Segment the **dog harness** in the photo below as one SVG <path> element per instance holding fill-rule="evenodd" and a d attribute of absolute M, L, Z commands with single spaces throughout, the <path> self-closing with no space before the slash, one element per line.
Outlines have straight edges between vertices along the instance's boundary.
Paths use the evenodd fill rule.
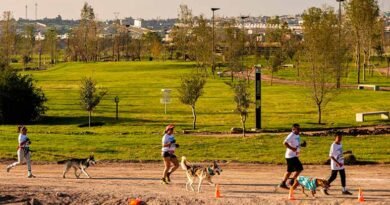
<path fill-rule="evenodd" d="M 215 174 L 213 169 L 209 167 L 208 166 L 207 170 L 209 174 L 209 175 L 214 176 Z"/>
<path fill-rule="evenodd" d="M 314 178 L 311 179 L 311 178 L 303 176 L 299 176 L 297 179 L 298 182 L 307 189 L 312 191 L 316 190 L 316 179 Z"/>

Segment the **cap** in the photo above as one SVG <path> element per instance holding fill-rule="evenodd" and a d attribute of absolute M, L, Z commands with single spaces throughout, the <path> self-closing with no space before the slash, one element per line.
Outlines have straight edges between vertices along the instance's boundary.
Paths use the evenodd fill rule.
<path fill-rule="evenodd" d="M 168 124 L 170 125 L 166 126 L 165 131 L 166 132 L 170 129 L 172 129 L 176 127 L 172 124 Z"/>

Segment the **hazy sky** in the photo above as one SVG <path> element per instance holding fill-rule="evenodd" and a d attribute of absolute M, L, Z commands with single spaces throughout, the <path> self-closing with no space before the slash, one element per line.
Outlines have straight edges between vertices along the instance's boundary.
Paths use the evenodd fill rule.
<path fill-rule="evenodd" d="M 161 18 L 173 18 L 177 17 L 178 9 L 180 4 L 187 4 L 193 11 L 194 15 L 203 14 L 207 16 L 211 15 L 210 7 L 220 7 L 221 9 L 218 14 L 226 16 L 250 15 L 254 16 L 265 15 L 296 14 L 300 13 L 307 8 L 311 6 L 321 6 L 326 4 L 332 6 L 337 6 L 336 0 L 0 0 L 0 12 L 8 10 L 12 11 L 15 18 L 25 17 L 25 5 L 28 5 L 28 19 L 35 19 L 35 3 L 38 3 L 38 18 L 42 18 L 46 17 L 53 18 L 60 14 L 63 18 L 70 19 L 78 19 L 80 15 L 80 10 L 84 2 L 90 3 L 93 7 L 97 16 L 101 20 L 110 19 L 114 19 L 114 12 L 119 12 L 119 18 L 131 16 L 135 18 L 143 18 L 147 19 L 160 17 Z M 379 0 L 380 7 L 385 10 L 390 10 L 390 0 Z"/>

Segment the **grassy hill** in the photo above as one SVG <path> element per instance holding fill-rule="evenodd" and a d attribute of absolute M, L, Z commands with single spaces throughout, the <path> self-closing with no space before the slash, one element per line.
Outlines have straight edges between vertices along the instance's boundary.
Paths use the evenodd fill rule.
<path fill-rule="evenodd" d="M 192 117 L 190 107 L 181 104 L 176 97 L 181 75 L 192 72 L 196 69 L 192 63 L 164 62 L 113 62 L 108 63 L 66 63 L 57 65 L 47 70 L 24 72 L 32 75 L 38 86 L 42 88 L 48 99 L 47 105 L 49 109 L 43 120 L 29 127 L 30 136 L 33 140 L 34 159 L 53 160 L 67 156 L 83 156 L 95 151 L 99 159 L 117 159 L 128 160 L 132 159 L 153 160 L 159 159 L 160 141 L 164 126 L 169 123 L 177 124 L 178 131 L 191 128 Z M 328 104 L 323 117 L 325 124 L 321 125 L 316 124 L 316 109 L 309 98 L 307 89 L 299 86 L 281 85 L 270 86 L 265 82 L 262 91 L 263 126 L 267 129 L 289 129 L 292 123 L 300 123 L 304 129 L 312 128 L 341 127 L 377 124 L 389 124 L 389 121 L 383 121 L 378 118 L 370 118 L 366 123 L 355 123 L 355 112 L 383 110 L 390 110 L 390 92 L 376 91 L 342 90 L 336 99 Z M 179 153 L 189 155 L 199 160 L 216 159 L 269 162 L 284 162 L 282 142 L 284 136 L 259 136 L 246 139 L 226 137 L 212 137 L 182 136 L 177 132 L 179 140 L 183 146 Z M 229 131 L 231 127 L 240 127 L 240 116 L 233 111 L 235 107 L 230 88 L 224 83 L 231 78 L 210 77 L 207 82 L 204 95 L 199 100 L 197 106 L 199 131 Z M 108 94 L 93 114 L 93 121 L 105 122 L 105 126 L 89 128 L 79 128 L 78 125 L 88 122 L 87 112 L 82 110 L 79 103 L 79 91 L 80 79 L 85 76 L 91 76 L 98 81 L 98 84 L 108 89 Z M 16 141 L 15 125 L 1 125 L 0 132 L 3 138 L 0 147 L 0 158 L 8 158 L 14 156 Z M 376 150 L 374 154 L 369 146 L 362 150 L 365 160 L 389 161 L 381 152 L 389 150 L 385 135 L 367 139 L 369 144 L 378 141 L 385 141 L 381 150 Z M 324 154 L 325 159 L 332 138 L 312 138 L 314 146 L 308 149 L 311 154 Z M 172 89 L 172 103 L 168 105 L 168 114 L 164 115 L 164 107 L 160 102 L 162 88 Z M 119 96 L 120 121 L 115 120 L 114 96 Z M 248 127 L 254 127 L 254 107 L 249 114 Z M 361 148 L 356 138 L 350 137 L 351 148 Z M 307 157 L 307 162 L 314 163 L 320 162 L 315 156 Z"/>

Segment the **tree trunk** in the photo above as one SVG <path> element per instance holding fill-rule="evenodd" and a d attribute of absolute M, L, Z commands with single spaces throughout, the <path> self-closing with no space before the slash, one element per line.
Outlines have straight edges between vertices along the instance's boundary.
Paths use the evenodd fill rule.
<path fill-rule="evenodd" d="M 390 70 L 390 56 L 387 60 L 388 67 L 387 72 L 387 78 L 389 78 Z"/>
<path fill-rule="evenodd" d="M 356 58 L 357 70 L 357 83 L 360 84 L 360 76 L 361 64 L 360 60 L 361 62 L 360 46 L 360 42 L 357 43 L 356 57 L 357 59 Z"/>
<path fill-rule="evenodd" d="M 322 112 L 321 105 L 318 105 L 317 103 L 318 111 L 318 124 L 321 124 L 322 120 Z"/>
<path fill-rule="evenodd" d="M 195 106 L 191 106 L 192 110 L 193 118 L 193 130 L 197 129 L 196 128 L 196 115 Z"/>
<path fill-rule="evenodd" d="M 273 80 L 274 70 L 272 68 L 271 75 L 270 86 L 274 85 L 273 84 Z"/>
<path fill-rule="evenodd" d="M 91 126 L 91 117 L 92 111 L 89 111 L 89 129 Z"/>
<path fill-rule="evenodd" d="M 245 124 L 246 118 L 245 120 L 246 117 L 245 116 L 241 116 L 242 127 L 243 131 L 242 130 L 243 134 L 243 137 L 247 136 L 245 134 Z"/>

